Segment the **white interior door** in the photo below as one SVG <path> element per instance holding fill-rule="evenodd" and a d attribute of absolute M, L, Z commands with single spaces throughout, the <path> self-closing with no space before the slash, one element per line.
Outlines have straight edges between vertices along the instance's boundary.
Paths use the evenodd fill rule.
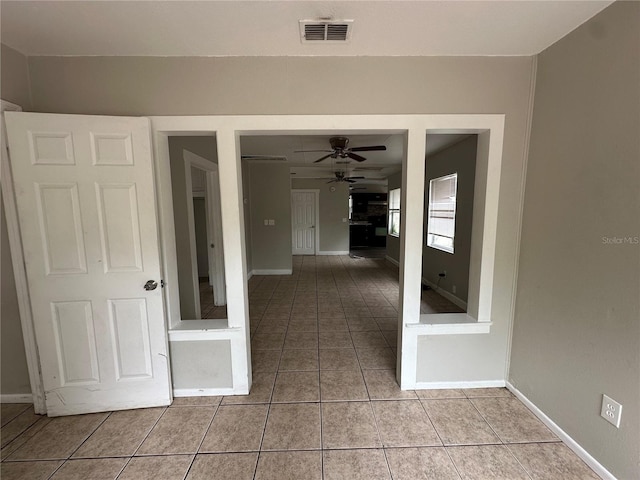
<path fill-rule="evenodd" d="M 316 252 L 316 230 L 316 193 L 312 191 L 292 191 L 292 255 L 314 255 Z"/>
<path fill-rule="evenodd" d="M 6 118 L 19 221 L 48 414 L 52 416 L 170 404 L 171 395 L 165 319 L 160 281 L 160 266 L 149 123 L 147 118 L 131 118 L 21 113 L 9 113 Z"/>

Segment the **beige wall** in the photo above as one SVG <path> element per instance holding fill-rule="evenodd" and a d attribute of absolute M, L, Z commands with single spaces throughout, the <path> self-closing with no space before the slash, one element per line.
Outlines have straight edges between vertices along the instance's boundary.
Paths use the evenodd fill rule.
<path fill-rule="evenodd" d="M 476 157 L 477 136 L 474 135 L 426 158 L 425 203 L 425 233 L 428 209 L 429 185 L 431 179 L 458 172 L 456 202 L 455 234 L 454 254 L 449 253 L 423 245 L 423 255 L 422 274 L 423 278 L 432 283 L 438 284 L 440 289 L 447 291 L 461 300 L 467 303 L 469 278 L 469 264 L 470 260 Z M 446 278 L 439 279 L 438 273 L 447 271 Z M 452 292 L 455 284 L 456 292 Z"/>
<path fill-rule="evenodd" d="M 349 209 L 348 205 L 349 197 L 349 189 L 347 183 L 339 183 L 327 184 L 327 179 L 292 179 L 292 189 L 319 189 L 319 238 L 319 252 L 349 252 L 349 226 L 348 219 Z M 335 192 L 330 192 L 330 186 L 335 187 Z M 342 221 L 346 218 L 347 222 Z"/>
<path fill-rule="evenodd" d="M 248 162 L 249 182 L 252 265 L 253 272 L 275 270 L 282 273 L 292 270 L 292 254 L 290 176 L 289 166 L 280 164 L 263 164 Z M 264 225 L 264 220 L 274 220 L 275 225 L 271 226 Z"/>
<path fill-rule="evenodd" d="M 27 58 L 17 51 L 1 43 L 0 60 L 1 58 L 0 78 L 1 98 L 5 100 L 21 106 L 26 111 L 31 110 L 31 97 L 29 83 L 29 75 Z"/>
<path fill-rule="evenodd" d="M 0 394 L 23 394 L 31 392 L 18 307 L 18 303 L 9 248 L 4 203 L 0 200 L 0 243 L 1 297 L 0 328 L 1 350 L 1 367 Z M 2 44 L 0 56 L 1 64 L 0 95 L 2 99 L 21 106 L 25 110 L 29 110 L 31 106 L 27 65 L 27 59 L 18 52 Z"/>
<path fill-rule="evenodd" d="M 617 2 L 541 54 L 539 58 L 524 211 L 514 331 L 509 380 L 614 475 L 621 479 L 640 478 L 640 245 L 606 243 L 609 237 L 640 237 L 640 2 Z M 623 404 L 622 421 L 619 431 L 599 416 L 603 392 Z"/>

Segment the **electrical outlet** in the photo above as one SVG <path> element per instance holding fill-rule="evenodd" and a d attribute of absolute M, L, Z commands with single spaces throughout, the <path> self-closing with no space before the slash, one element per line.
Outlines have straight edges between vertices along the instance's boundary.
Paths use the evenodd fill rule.
<path fill-rule="evenodd" d="M 622 405 L 617 402 L 606 395 L 603 394 L 602 404 L 601 411 L 601 416 L 606 420 L 617 428 L 619 428 L 620 424 L 621 417 Z"/>

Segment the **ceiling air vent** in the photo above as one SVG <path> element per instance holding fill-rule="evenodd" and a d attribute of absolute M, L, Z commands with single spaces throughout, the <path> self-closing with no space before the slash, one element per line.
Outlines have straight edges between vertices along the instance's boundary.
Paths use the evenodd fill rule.
<path fill-rule="evenodd" d="M 348 42 L 350 40 L 353 23 L 353 20 L 300 20 L 300 27 L 301 41 L 304 43 L 316 42 L 321 43 L 333 42 L 338 43 Z"/>

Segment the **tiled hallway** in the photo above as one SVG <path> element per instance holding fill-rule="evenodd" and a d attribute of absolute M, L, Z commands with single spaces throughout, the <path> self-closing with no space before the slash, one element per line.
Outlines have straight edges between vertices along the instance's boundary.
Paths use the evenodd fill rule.
<path fill-rule="evenodd" d="M 2 479 L 224 479 L 325 480 L 428 479 L 589 479 L 598 477 L 505 389 L 401 391 L 395 382 L 396 310 L 398 296 L 397 271 L 384 266 L 384 260 L 341 257 L 296 257 L 293 276 L 251 278 L 250 301 L 254 382 L 250 396 L 186 398 L 176 399 L 171 407 L 56 418 L 37 417 L 27 405 L 2 405 Z"/>

